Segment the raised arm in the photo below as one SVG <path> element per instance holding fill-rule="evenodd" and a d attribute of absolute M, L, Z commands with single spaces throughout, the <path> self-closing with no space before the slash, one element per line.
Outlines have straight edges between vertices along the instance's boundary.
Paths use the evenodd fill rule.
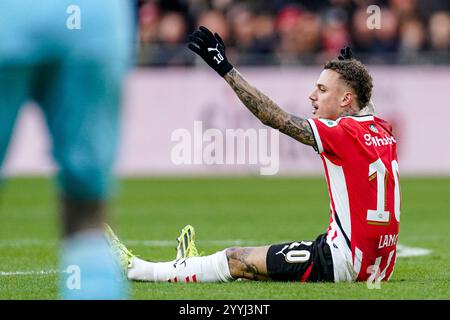
<path fill-rule="evenodd" d="M 316 144 L 311 127 L 307 120 L 290 114 L 282 109 L 268 97 L 247 82 L 242 76 L 228 61 L 225 55 L 225 44 L 217 33 L 213 34 L 205 27 L 201 27 L 189 37 L 189 48 L 200 56 L 211 67 L 221 76 L 225 79 L 246 107 L 263 123 L 288 135 L 304 144 L 312 146 L 316 146 Z"/>
<path fill-rule="evenodd" d="M 290 114 L 280 108 L 277 104 L 264 94 L 248 83 L 238 71 L 234 68 L 226 74 L 224 78 L 231 87 L 242 102 L 262 123 L 280 131 L 307 145 L 315 146 L 316 144 L 311 127 L 306 119 Z"/>

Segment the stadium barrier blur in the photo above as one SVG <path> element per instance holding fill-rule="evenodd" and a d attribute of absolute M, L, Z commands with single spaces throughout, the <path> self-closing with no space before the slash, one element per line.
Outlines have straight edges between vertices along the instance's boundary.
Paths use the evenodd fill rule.
<path fill-rule="evenodd" d="M 121 141 L 117 171 L 122 176 L 161 175 L 182 175 L 261 174 L 261 167 L 271 165 L 259 159 L 261 144 L 266 144 L 268 156 L 272 156 L 278 167 L 273 173 L 284 175 L 323 175 L 322 165 L 314 151 L 286 136 L 279 134 L 279 145 L 272 145 L 270 137 L 278 139 L 245 108 L 225 82 L 208 68 L 143 68 L 134 70 L 127 80 L 124 100 Z M 378 114 L 393 124 L 399 155 L 400 173 L 408 175 L 450 175 L 450 151 L 448 147 L 450 138 L 450 109 L 449 102 L 450 66 L 417 66 L 413 67 L 369 66 L 374 79 L 374 92 L 373 99 Z M 321 71 L 321 67 L 297 67 L 288 68 L 271 67 L 265 68 L 239 68 L 248 80 L 289 112 L 310 118 L 312 109 L 308 97 Z M 39 175 L 51 173 L 55 167 L 46 152 L 50 147 L 42 116 L 36 107 L 27 106 L 21 114 L 5 165 L 5 175 Z M 245 159 L 245 165 L 238 161 L 227 161 L 225 148 L 227 136 L 226 129 L 232 130 L 248 144 L 242 149 L 235 145 L 236 158 Z M 180 163 L 174 155 L 179 151 L 182 143 L 190 145 L 183 152 L 191 161 Z M 206 159 L 204 155 L 211 152 L 216 162 Z M 251 146 L 252 140 L 256 133 L 257 147 Z M 222 150 L 213 146 L 220 142 Z"/>

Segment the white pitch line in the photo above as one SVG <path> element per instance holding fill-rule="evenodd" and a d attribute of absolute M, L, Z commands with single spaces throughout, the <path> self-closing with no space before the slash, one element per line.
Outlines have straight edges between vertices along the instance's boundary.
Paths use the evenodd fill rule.
<path fill-rule="evenodd" d="M 47 240 L 33 239 L 20 239 L 16 240 L 0 240 L 0 247 L 14 247 L 37 246 L 54 246 L 58 245 L 58 241 Z M 138 246 L 140 245 L 150 247 L 176 247 L 178 241 L 174 240 L 124 240 L 124 243 L 128 245 Z M 197 241 L 198 244 L 205 245 L 233 246 L 251 245 L 262 244 L 261 241 L 249 240 L 241 240 L 201 240 Z"/>
<path fill-rule="evenodd" d="M 31 246 L 51 246 L 56 245 L 59 243 L 58 242 L 50 240 L 32 239 L 28 239 L 24 238 L 26 239 L 8 240 L 0 240 L 0 247 L 10 247 Z"/>
<path fill-rule="evenodd" d="M 397 257 L 410 257 L 427 255 L 431 253 L 432 251 L 428 249 L 415 247 L 410 247 L 399 244 L 397 246 Z"/>
<path fill-rule="evenodd" d="M 250 240 L 241 240 L 200 240 L 196 241 L 197 244 L 204 245 L 234 246 L 251 245 L 259 244 L 262 242 L 258 241 Z M 125 240 L 124 243 L 128 245 L 134 245 L 136 246 L 141 245 L 151 247 L 173 247 L 175 248 L 177 244 L 177 240 Z"/>
<path fill-rule="evenodd" d="M 42 275 L 55 274 L 60 272 L 57 270 L 50 269 L 48 270 L 43 270 L 35 271 L 37 270 L 21 271 L 1 272 L 0 271 L 0 276 L 9 276 L 36 275 Z"/>

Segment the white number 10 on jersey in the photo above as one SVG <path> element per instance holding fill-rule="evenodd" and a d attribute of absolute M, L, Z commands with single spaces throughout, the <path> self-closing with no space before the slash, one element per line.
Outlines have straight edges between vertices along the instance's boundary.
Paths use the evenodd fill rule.
<path fill-rule="evenodd" d="M 369 165 L 369 180 L 372 180 L 376 175 L 377 181 L 377 205 L 376 210 L 367 210 L 367 221 L 374 223 L 388 223 L 390 220 L 390 212 L 385 210 L 386 192 L 386 168 L 384 164 L 381 159 L 377 159 L 377 160 Z M 400 221 L 400 193 L 398 177 L 399 170 L 397 161 L 393 160 L 391 164 L 392 168 L 392 172 L 394 177 L 394 211 L 395 217 L 398 222 Z"/>

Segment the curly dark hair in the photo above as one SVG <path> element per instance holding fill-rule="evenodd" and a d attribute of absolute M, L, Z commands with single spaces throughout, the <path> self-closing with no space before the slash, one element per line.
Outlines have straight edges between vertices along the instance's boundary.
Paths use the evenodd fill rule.
<path fill-rule="evenodd" d="M 340 74 L 340 78 L 345 81 L 348 86 L 353 89 L 357 96 L 358 105 L 360 109 L 364 108 L 369 102 L 372 94 L 373 83 L 372 82 L 372 78 L 365 66 L 358 60 L 354 59 L 342 60 L 335 59 L 330 61 L 325 64 L 324 69 L 329 69 L 334 71 Z"/>

